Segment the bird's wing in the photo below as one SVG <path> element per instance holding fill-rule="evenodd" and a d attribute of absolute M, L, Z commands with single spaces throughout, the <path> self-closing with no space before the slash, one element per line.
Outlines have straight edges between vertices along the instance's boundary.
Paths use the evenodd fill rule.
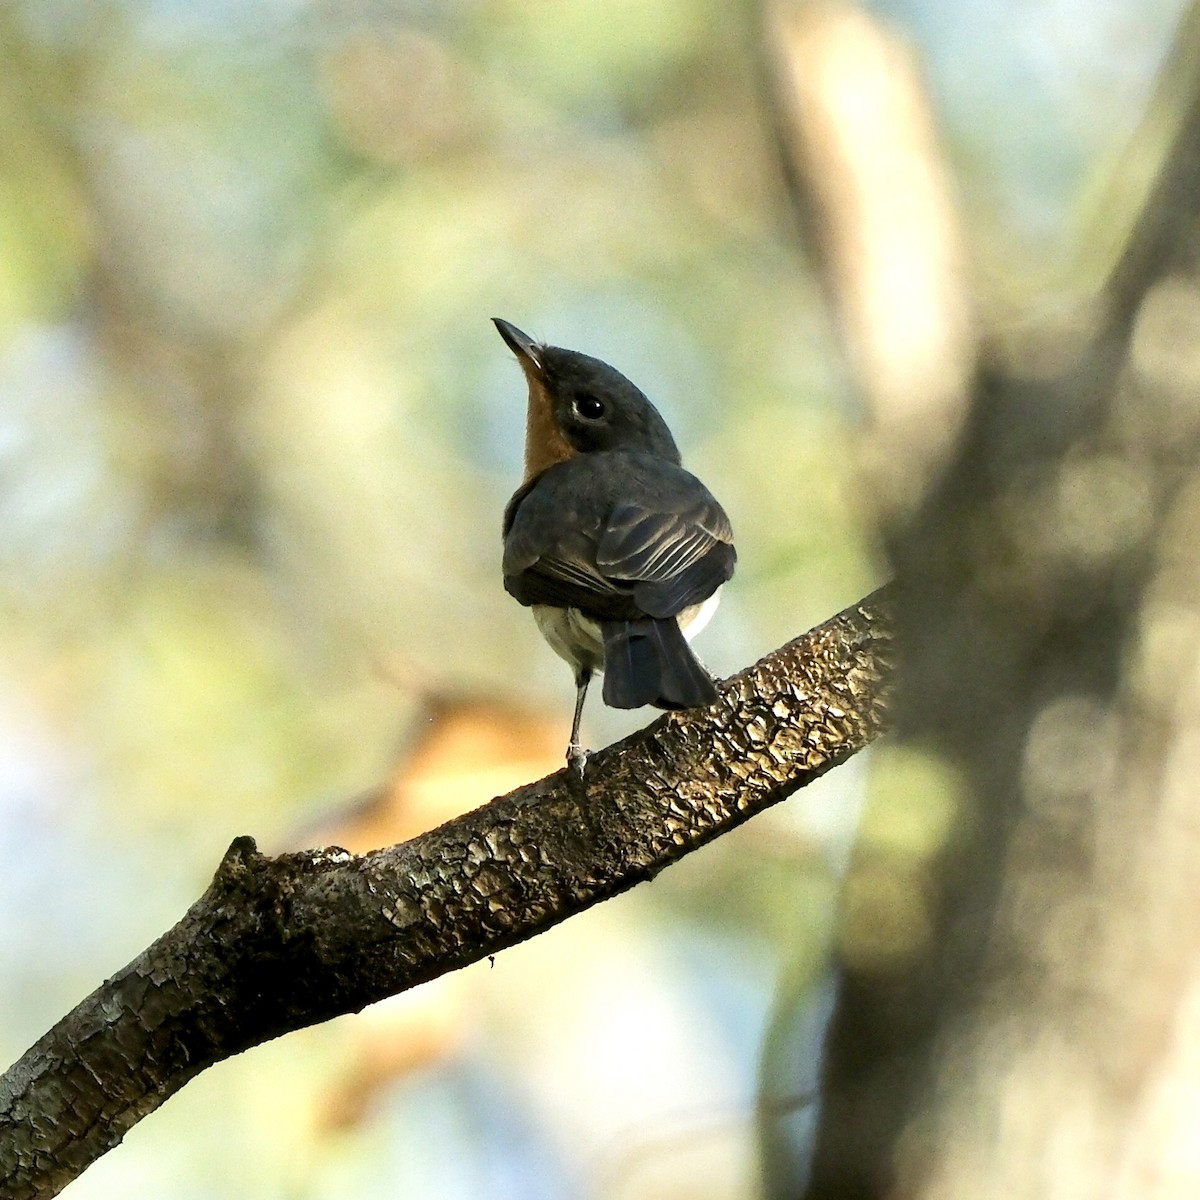
<path fill-rule="evenodd" d="M 586 473 L 572 463 L 553 468 L 514 496 L 507 513 L 503 570 L 506 590 L 522 603 L 575 607 L 598 619 L 636 619 L 643 616 L 670 617 L 710 596 L 732 574 L 735 558 L 729 521 L 717 502 L 697 479 L 673 464 L 655 463 L 648 476 L 625 468 L 602 475 Z M 640 494 L 639 501 L 615 498 L 632 490 Z"/>
<path fill-rule="evenodd" d="M 645 615 L 638 606 L 631 589 L 619 586 L 579 559 L 566 557 L 559 553 L 547 553 L 521 571 L 504 571 L 504 588 L 522 604 L 575 608 L 596 619 L 629 620 Z"/>
<path fill-rule="evenodd" d="M 503 563 L 504 585 L 507 591 L 522 604 L 577 608 L 597 618 L 632 619 L 640 615 L 630 589 L 607 579 L 596 564 L 595 540 L 603 525 L 598 507 L 585 490 L 568 489 L 559 475 L 543 479 L 541 486 L 526 485 L 513 498 L 506 513 Z"/>
<path fill-rule="evenodd" d="M 661 508 L 635 501 L 623 501 L 614 506 L 596 550 L 596 565 L 606 578 L 630 586 L 639 608 L 650 617 L 668 617 L 706 599 L 732 575 L 736 558 L 731 527 L 724 511 L 698 480 L 682 471 L 680 485 Z"/>

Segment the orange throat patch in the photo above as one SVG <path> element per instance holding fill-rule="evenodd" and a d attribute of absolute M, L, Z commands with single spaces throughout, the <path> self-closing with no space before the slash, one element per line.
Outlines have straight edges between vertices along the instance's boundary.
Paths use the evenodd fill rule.
<path fill-rule="evenodd" d="M 575 456 L 576 452 L 567 441 L 554 416 L 552 399 L 542 381 L 528 374 L 529 393 L 527 414 L 525 453 L 525 482 L 529 481 L 554 464 Z"/>

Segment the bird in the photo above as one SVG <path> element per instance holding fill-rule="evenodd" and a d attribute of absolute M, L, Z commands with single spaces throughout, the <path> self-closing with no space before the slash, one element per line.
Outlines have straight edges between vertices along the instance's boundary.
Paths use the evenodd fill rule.
<path fill-rule="evenodd" d="M 502 568 L 505 591 L 531 610 L 544 639 L 574 671 L 576 702 L 566 762 L 583 776 L 588 755 L 578 740 L 584 703 L 594 673 L 604 672 L 603 701 L 612 708 L 632 709 L 648 705 L 671 711 L 706 706 L 718 699 L 714 680 L 687 643 L 714 615 L 721 588 L 733 575 L 737 556 L 729 517 L 704 484 L 682 466 L 680 453 L 665 420 L 644 393 L 614 367 L 586 354 L 536 341 L 503 318 L 492 321 L 520 364 L 528 386 L 524 479 L 504 510 Z"/>

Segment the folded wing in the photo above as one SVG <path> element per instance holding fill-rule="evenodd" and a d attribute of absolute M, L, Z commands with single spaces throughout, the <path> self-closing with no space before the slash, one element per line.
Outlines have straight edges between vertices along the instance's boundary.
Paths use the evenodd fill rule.
<path fill-rule="evenodd" d="M 711 495 L 696 481 L 695 493 L 689 505 L 673 511 L 653 510 L 638 502 L 624 501 L 615 507 L 597 547 L 596 560 L 598 570 L 608 579 L 631 586 L 637 606 L 647 615 L 660 618 L 674 616 L 691 605 L 702 602 L 732 575 L 736 557 L 729 520 Z"/>
<path fill-rule="evenodd" d="M 736 559 L 730 525 L 725 513 L 701 482 L 681 468 L 662 462 L 646 463 L 643 456 L 613 454 L 610 462 L 581 464 L 578 459 L 553 467 L 512 499 L 506 519 L 504 569 L 505 587 L 520 603 L 574 607 L 597 619 L 628 620 L 644 617 L 668 618 L 706 599 L 732 575 Z"/>

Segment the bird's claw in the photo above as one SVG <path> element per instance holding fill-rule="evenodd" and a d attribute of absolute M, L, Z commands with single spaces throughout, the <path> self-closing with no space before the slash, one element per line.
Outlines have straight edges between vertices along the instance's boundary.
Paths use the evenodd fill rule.
<path fill-rule="evenodd" d="M 570 742 L 567 749 L 566 760 L 569 769 L 573 770 L 582 781 L 584 776 L 586 764 L 589 756 L 589 751 L 583 748 L 577 742 Z"/>

